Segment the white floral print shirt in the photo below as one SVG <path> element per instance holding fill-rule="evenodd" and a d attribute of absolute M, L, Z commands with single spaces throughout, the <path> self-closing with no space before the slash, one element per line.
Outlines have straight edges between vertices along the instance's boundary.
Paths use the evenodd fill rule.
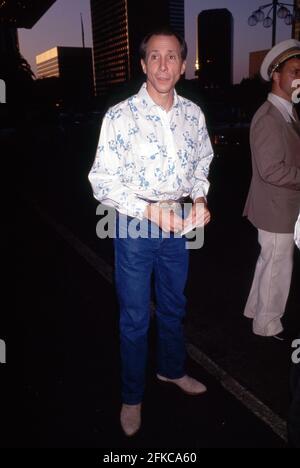
<path fill-rule="evenodd" d="M 209 187 L 208 174 L 213 152 L 202 111 L 196 104 L 180 96 L 174 90 L 174 103 L 169 113 L 153 102 L 148 93 L 145 83 L 137 94 L 109 109 L 103 120 L 95 161 L 89 174 L 89 178 L 95 198 L 102 203 L 116 208 L 120 213 L 141 219 L 147 205 L 151 202 L 169 200 L 177 200 L 188 195 L 194 200 L 199 197 L 206 197 Z"/>

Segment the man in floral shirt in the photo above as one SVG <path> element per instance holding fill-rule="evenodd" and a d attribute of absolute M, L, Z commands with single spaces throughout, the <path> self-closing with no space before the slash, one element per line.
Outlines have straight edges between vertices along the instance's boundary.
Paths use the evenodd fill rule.
<path fill-rule="evenodd" d="M 206 206 L 206 197 L 209 187 L 207 177 L 213 153 L 202 111 L 197 105 L 177 95 L 175 85 L 185 71 L 187 50 L 185 41 L 174 32 L 164 29 L 147 35 L 140 46 L 141 65 L 147 79 L 138 94 L 111 108 L 104 117 L 95 161 L 89 175 L 95 198 L 104 204 L 117 209 L 116 237 L 114 241 L 116 286 L 120 305 L 120 329 L 122 372 L 122 394 L 121 425 L 126 435 L 131 436 L 137 432 L 141 423 L 141 404 L 143 400 L 150 307 L 151 276 L 154 271 L 157 308 L 158 349 L 157 378 L 161 381 L 175 384 L 188 394 L 198 395 L 207 391 L 204 385 L 185 374 L 185 347 L 182 323 L 185 312 L 185 299 L 184 292 L 188 270 L 188 253 L 185 237 L 175 234 L 191 226 L 204 226 L 210 221 L 210 214 Z M 180 201 L 188 196 L 194 201 L 190 212 L 184 222 L 180 215 L 172 212 L 165 216 L 163 206 Z M 127 228 L 133 219 L 139 223 L 140 237 L 131 237 Z"/>

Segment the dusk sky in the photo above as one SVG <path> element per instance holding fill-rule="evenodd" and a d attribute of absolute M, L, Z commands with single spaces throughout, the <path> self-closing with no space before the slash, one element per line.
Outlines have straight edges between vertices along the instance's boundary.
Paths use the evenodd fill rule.
<path fill-rule="evenodd" d="M 267 49 L 271 47 L 272 33 L 272 28 L 265 29 L 261 23 L 254 27 L 249 27 L 247 23 L 248 18 L 252 12 L 265 3 L 260 0 L 185 0 L 185 23 L 186 39 L 189 50 L 186 75 L 187 79 L 194 78 L 194 68 L 196 56 L 196 46 L 197 16 L 203 10 L 217 8 L 227 8 L 232 14 L 234 18 L 234 83 L 240 82 L 242 78 L 248 76 L 249 58 L 249 52 L 257 50 Z M 90 0 L 58 0 L 54 4 L 35 26 L 32 30 L 19 29 L 19 36 L 21 51 L 36 72 L 35 61 L 36 55 L 58 45 L 63 46 L 82 46 L 81 36 L 80 13 L 82 13 L 84 21 L 86 46 L 92 47 L 92 39 L 90 5 Z M 291 38 L 291 27 L 286 26 L 283 20 L 278 19 L 277 42 Z"/>

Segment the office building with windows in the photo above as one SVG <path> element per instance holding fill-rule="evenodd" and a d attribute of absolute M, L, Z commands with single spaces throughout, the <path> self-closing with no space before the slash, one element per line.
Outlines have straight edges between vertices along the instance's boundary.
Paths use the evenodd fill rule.
<path fill-rule="evenodd" d="M 198 73 L 201 84 L 206 87 L 215 88 L 221 88 L 232 84 L 233 78 L 233 15 L 226 9 L 213 9 L 211 10 L 205 10 L 200 13 L 198 17 Z"/>
<path fill-rule="evenodd" d="M 37 75 L 39 79 L 55 77 L 60 80 L 64 96 L 68 94 L 72 97 L 90 97 L 94 94 L 92 55 L 92 48 L 68 47 L 55 47 L 40 54 L 36 57 L 37 71 Z"/>
<path fill-rule="evenodd" d="M 137 77 L 141 72 L 139 56 L 139 45 L 145 35 L 155 28 L 165 25 L 171 26 L 175 31 L 184 36 L 184 0 L 153 0 L 149 2 L 143 2 L 139 0 L 91 0 L 91 6 L 93 38 L 94 69 L 97 95 L 102 96 L 114 85 L 123 83 Z"/>

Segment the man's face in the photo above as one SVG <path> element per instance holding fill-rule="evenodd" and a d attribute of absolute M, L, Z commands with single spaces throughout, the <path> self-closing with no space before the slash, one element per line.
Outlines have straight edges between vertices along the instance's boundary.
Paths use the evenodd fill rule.
<path fill-rule="evenodd" d="M 294 58 L 287 61 L 283 66 L 282 70 L 279 72 L 274 72 L 273 78 L 274 82 L 273 88 L 278 95 L 291 102 L 293 92 L 296 88 L 292 88 L 292 85 L 295 80 L 300 78 L 300 58 Z"/>
<path fill-rule="evenodd" d="M 178 80 L 185 70 L 186 62 L 182 60 L 181 55 L 180 44 L 175 36 L 155 35 L 150 38 L 147 45 L 146 58 L 141 60 L 141 64 L 144 72 L 147 76 L 148 91 L 157 94 L 166 94 L 173 90 Z"/>

